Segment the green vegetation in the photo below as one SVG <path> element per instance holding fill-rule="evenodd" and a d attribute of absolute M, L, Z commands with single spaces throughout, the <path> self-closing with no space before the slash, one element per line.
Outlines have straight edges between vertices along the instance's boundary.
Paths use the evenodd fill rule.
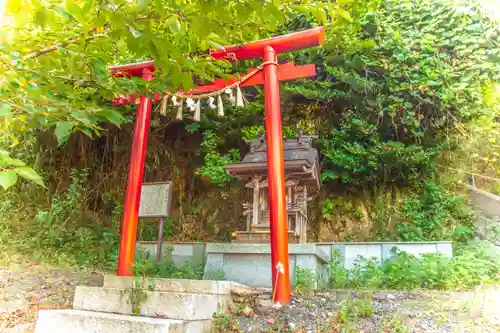
<path fill-rule="evenodd" d="M 474 215 L 472 209 L 467 204 L 464 197 L 454 195 L 437 184 L 430 182 L 425 184 L 422 194 L 416 195 L 411 195 L 403 201 L 401 209 L 401 217 L 405 220 L 396 226 L 397 233 L 396 234 L 398 240 L 405 241 L 446 240 L 451 240 L 465 242 L 471 239 L 474 235 Z"/>
<path fill-rule="evenodd" d="M 118 251 L 117 247 L 119 218 L 122 208 L 117 204 L 112 211 L 107 226 L 85 210 L 90 189 L 86 186 L 88 179 L 88 170 L 73 170 L 70 177 L 68 189 L 54 194 L 50 201 L 39 205 L 35 211 L 29 202 L 34 198 L 44 199 L 39 188 L 32 184 L 22 184 L 22 190 L 18 192 L 8 192 L 4 196 L 4 200 L 0 202 L 0 251 L 5 254 L 2 261 L 15 261 L 17 256 L 21 254 L 34 261 L 46 261 L 54 264 L 74 266 L 100 267 L 111 270 L 116 264 Z M 25 222 L 19 218 L 24 214 L 32 218 Z M 19 207 L 15 211 L 12 207 Z"/>
<path fill-rule="evenodd" d="M 300 293 L 307 292 L 311 292 L 314 290 L 316 282 L 317 282 L 317 278 L 315 274 L 312 270 L 308 269 L 304 269 L 297 266 L 295 269 L 295 284 L 294 288 L 295 292 Z"/>
<path fill-rule="evenodd" d="M 226 60 L 214 61 L 206 51 L 226 45 L 267 37 L 274 33 L 287 21 L 299 15 L 314 20 L 318 24 L 331 24 L 340 28 L 350 24 L 351 3 L 339 4 L 303 0 L 294 2 L 269 1 L 264 3 L 256 0 L 242 2 L 235 0 L 223 2 L 201 1 L 106 1 L 83 0 L 66 2 L 12 1 L 7 2 L 5 15 L 10 19 L 0 25 L 1 63 L 0 118 L 5 119 L 0 128 L 10 134 L 3 136 L 2 145 L 7 151 L 35 130 L 43 131 L 53 129 L 59 145 L 66 144 L 72 133 L 79 132 L 91 138 L 98 137 L 106 130 L 100 125 L 104 122 L 119 126 L 129 122 L 130 107 L 121 112 L 109 104 L 116 93 L 147 93 L 186 90 L 194 86 L 193 79 L 211 81 L 232 71 L 231 65 Z M 158 69 L 153 81 L 113 79 L 107 69 L 109 65 L 140 61 L 153 58 Z M 4 183 L 11 184 L 15 176 L 3 173 Z"/>
<path fill-rule="evenodd" d="M 330 278 L 331 287 L 336 289 L 355 288 L 411 290 L 422 288 L 444 290 L 469 290 L 482 283 L 486 284 L 500 281 L 500 263 L 495 248 L 488 244 L 469 244 L 458 249 L 452 259 L 440 254 L 427 254 L 417 258 L 404 252 L 398 252 L 390 259 L 380 263 L 374 258 L 369 259 L 359 258 L 352 269 L 347 269 L 340 266 L 341 258 L 339 252 L 334 252 L 330 268 L 331 273 Z"/>
<path fill-rule="evenodd" d="M 143 253 L 138 256 L 134 265 L 134 274 L 139 277 L 158 277 L 165 278 L 188 279 L 192 279 L 201 280 L 203 276 L 203 267 L 193 265 L 191 261 L 186 261 L 184 265 L 179 267 L 173 262 L 172 255 L 173 248 L 169 247 L 166 247 L 165 252 L 161 254 L 163 258 L 161 261 L 151 258 L 144 254 Z"/>
<path fill-rule="evenodd" d="M 229 176 L 225 170 L 224 165 L 241 161 L 240 160 L 239 149 L 230 149 L 227 155 L 222 156 L 218 153 L 217 148 L 220 138 L 212 131 L 204 131 L 204 138 L 201 144 L 201 149 L 204 154 L 204 165 L 196 171 L 196 174 L 201 176 L 208 177 L 213 184 L 218 185 L 223 185 L 234 179 L 234 177 Z"/>
<path fill-rule="evenodd" d="M 340 309 L 337 316 L 337 321 L 339 326 L 338 330 L 341 332 L 352 333 L 356 332 L 356 326 L 359 318 L 369 318 L 373 316 L 374 309 L 372 303 L 373 301 L 371 295 L 363 295 L 358 298 L 354 299 L 347 299 L 342 301 Z"/>

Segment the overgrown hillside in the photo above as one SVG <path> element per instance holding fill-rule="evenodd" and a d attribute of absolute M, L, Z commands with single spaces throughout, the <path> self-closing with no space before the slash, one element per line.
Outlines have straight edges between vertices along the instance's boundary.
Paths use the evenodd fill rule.
<path fill-rule="evenodd" d="M 325 17 L 306 6 L 282 16 L 283 24 L 262 33 L 294 31 L 325 23 L 330 31 L 324 47 L 285 56 L 299 63 L 315 63 L 318 67 L 317 78 L 282 84 L 284 135 L 293 136 L 299 126 L 305 134 L 317 136 L 316 143 L 321 155 L 323 190 L 310 206 L 310 241 L 384 240 L 389 239 L 414 241 L 451 239 L 461 243 L 472 236 L 472 212 L 456 183 L 462 175 L 453 175 L 449 168 L 463 168 L 495 175 L 498 155 L 498 90 L 495 85 L 500 79 L 500 33 L 497 25 L 486 18 L 469 2 L 459 6 L 456 1 L 386 1 L 381 4 L 362 0 L 346 3 L 346 9 Z M 0 147 L 6 147 L 0 158 L 0 171 L 13 170 L 15 163 L 27 163 L 41 175 L 47 188 L 23 181 L 0 194 L 0 248 L 4 253 L 30 255 L 35 257 L 111 268 L 115 261 L 117 233 L 123 200 L 131 146 L 133 106 L 112 109 L 108 103 L 114 84 L 103 73 L 103 62 L 93 67 L 80 58 L 84 52 L 77 46 L 76 51 L 62 49 L 58 55 L 46 54 L 52 60 L 75 56 L 75 68 L 60 82 L 61 73 L 43 73 L 43 93 L 60 86 L 68 94 L 59 97 L 58 112 L 67 106 L 71 111 L 62 115 L 38 109 L 45 99 L 36 94 L 33 98 L 36 109 L 17 109 L 9 103 L 24 105 L 37 88 L 24 80 L 23 97 L 19 97 L 19 87 L 8 86 L 1 95 L 5 100 L 0 113 L 6 119 Z M 243 228 L 241 203 L 250 198 L 243 185 L 227 176 L 223 167 L 225 163 L 241 159 L 247 150 L 245 140 L 255 137 L 263 124 L 262 93 L 258 89 L 245 92 L 250 103 L 242 109 L 226 108 L 224 118 L 217 117 L 213 110 L 204 107 L 202 122 L 175 121 L 175 109 L 162 117 L 155 106 L 148 146 L 145 181 L 173 180 L 174 184 L 174 213 L 167 223 L 167 238 L 173 241 L 227 241 L 231 231 Z M 142 222 L 139 237 L 148 241 L 156 234 L 153 222 Z M 108 39 L 97 47 L 91 62 L 107 54 Z M 244 62 L 218 71 L 242 71 L 253 64 Z M 121 62 L 155 55 L 124 53 Z M 128 33 L 149 33 L 138 22 Z M 120 89 L 145 89 L 136 81 Z M 118 48 L 134 40 L 128 36 L 118 43 Z M 112 30 L 121 31 L 117 22 L 110 22 Z M 168 37 L 179 32 L 166 27 Z M 41 57 L 33 67 L 44 68 Z M 157 81 L 152 89 L 165 89 Z M 95 111 L 86 113 L 84 102 Z M 238 39 L 226 31 L 231 42 Z M 24 162 L 12 162 L 13 157 Z"/>

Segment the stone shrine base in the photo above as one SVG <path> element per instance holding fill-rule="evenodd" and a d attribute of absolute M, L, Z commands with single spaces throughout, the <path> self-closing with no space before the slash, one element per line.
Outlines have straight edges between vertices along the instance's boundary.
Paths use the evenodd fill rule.
<path fill-rule="evenodd" d="M 215 275 L 223 275 L 224 279 L 237 282 L 246 285 L 254 287 L 261 287 L 272 288 L 271 251 L 269 244 L 240 244 L 218 243 L 208 243 L 206 246 L 206 262 L 204 272 L 204 279 L 208 279 Z M 314 274 L 317 283 L 314 287 L 322 287 L 328 282 L 328 262 L 330 258 L 329 254 L 314 244 L 289 244 L 290 282 L 294 283 L 297 268 L 302 269 Z"/>

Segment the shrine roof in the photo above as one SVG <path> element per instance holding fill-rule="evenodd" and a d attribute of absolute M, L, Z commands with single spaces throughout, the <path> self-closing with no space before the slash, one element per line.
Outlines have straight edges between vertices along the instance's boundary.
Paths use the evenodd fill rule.
<path fill-rule="evenodd" d="M 312 148 L 308 142 L 299 142 L 293 139 L 294 140 L 283 141 L 284 159 L 286 161 L 304 161 L 304 164 L 311 165 L 317 160 L 318 156 L 317 149 Z M 259 143 L 254 143 L 254 145 L 250 152 L 245 156 L 241 162 L 242 164 L 247 163 L 267 162 L 267 150 L 266 143 L 259 140 Z"/>
<path fill-rule="evenodd" d="M 294 139 L 284 140 L 283 144 L 284 156 L 284 166 L 285 176 L 291 175 L 309 184 L 314 188 L 319 189 L 320 185 L 319 174 L 318 150 L 312 147 L 312 139 L 309 137 L 304 137 L 300 139 Z M 242 180 L 250 178 L 254 176 L 267 176 L 267 148 L 265 140 L 256 139 L 250 142 L 251 149 L 241 162 L 226 165 L 225 168 L 230 174 Z"/>

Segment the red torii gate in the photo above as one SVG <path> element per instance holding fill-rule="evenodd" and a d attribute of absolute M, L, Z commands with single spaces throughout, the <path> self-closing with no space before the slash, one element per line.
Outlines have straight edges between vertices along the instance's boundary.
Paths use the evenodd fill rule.
<path fill-rule="evenodd" d="M 241 83 L 239 86 L 264 85 L 265 119 L 268 172 L 268 184 L 270 212 L 272 280 L 275 295 L 274 300 L 283 304 L 290 300 L 290 290 L 287 223 L 284 171 L 284 158 L 282 142 L 282 123 L 280 105 L 280 93 L 279 82 L 296 78 L 315 76 L 315 65 L 296 66 L 292 63 L 278 65 L 277 54 L 284 53 L 321 45 L 324 41 L 324 29 L 319 27 L 308 30 L 214 50 L 210 52 L 211 57 L 218 60 L 224 59 L 243 60 L 263 57 L 263 70 Z M 137 111 L 122 224 L 117 275 L 122 276 L 131 275 L 134 260 L 139 206 L 143 173 L 153 99 L 141 95 Z M 145 80 L 152 80 L 155 71 L 154 60 L 146 62 L 110 67 L 110 71 L 116 76 L 134 76 L 141 77 Z M 212 83 L 189 90 L 186 94 L 197 94 L 220 90 L 236 81 L 232 79 L 226 80 L 218 79 Z M 122 104 L 136 101 L 135 95 L 127 98 L 116 98 L 113 104 Z M 161 99 L 160 94 L 155 94 L 155 100 Z"/>

